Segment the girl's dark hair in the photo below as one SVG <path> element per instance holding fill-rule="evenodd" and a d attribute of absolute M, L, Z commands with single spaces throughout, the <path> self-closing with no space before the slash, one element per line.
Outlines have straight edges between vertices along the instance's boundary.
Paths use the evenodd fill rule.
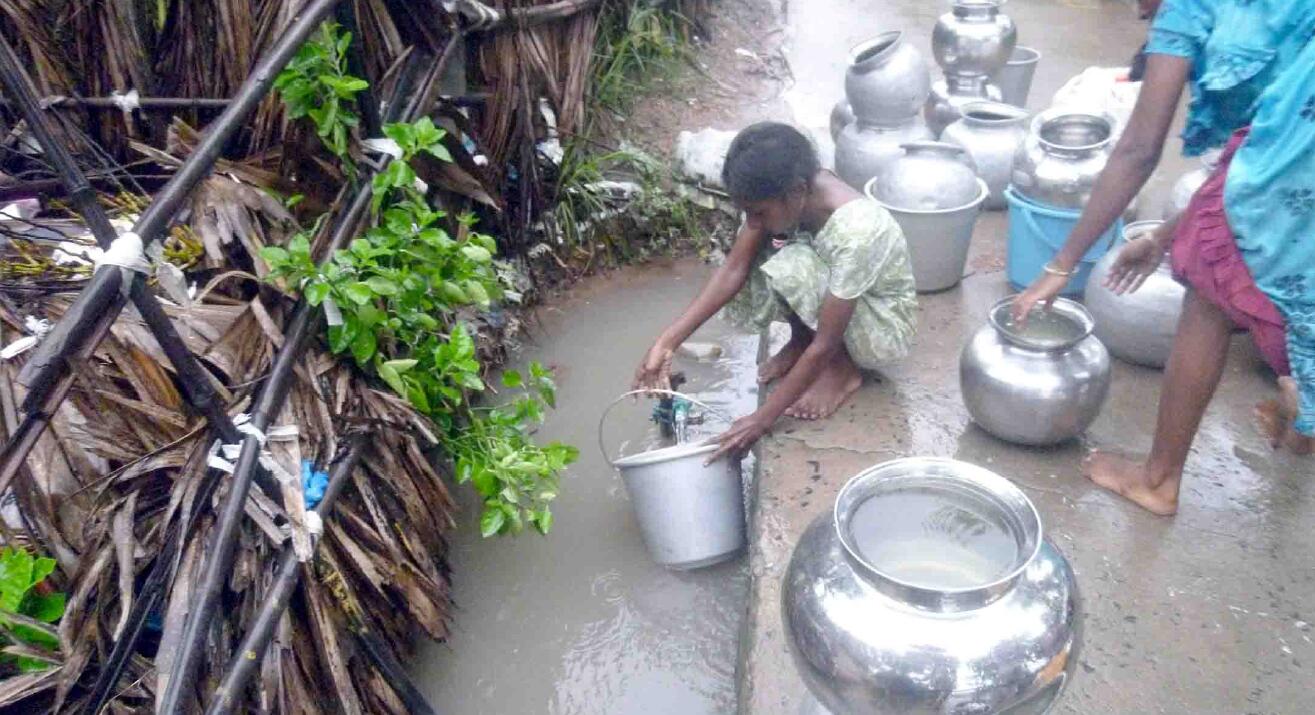
<path fill-rule="evenodd" d="M 782 198 L 800 181 L 808 184 L 821 167 L 812 143 L 794 127 L 779 122 L 761 122 L 742 129 L 730 145 L 722 172 L 722 181 L 733 200 L 743 202 Z"/>

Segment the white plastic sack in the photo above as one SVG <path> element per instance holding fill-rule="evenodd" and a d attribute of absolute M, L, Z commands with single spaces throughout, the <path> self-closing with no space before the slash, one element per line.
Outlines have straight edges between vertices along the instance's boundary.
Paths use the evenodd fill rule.
<path fill-rule="evenodd" d="M 683 131 L 679 133 L 676 142 L 675 156 L 677 170 L 688 179 L 708 187 L 722 188 L 721 173 L 727 154 L 736 132 L 707 128 L 697 132 Z"/>
<path fill-rule="evenodd" d="M 1128 122 L 1140 91 L 1141 83 L 1127 81 L 1129 67 L 1090 67 L 1071 79 L 1054 95 L 1052 106 L 1108 115 L 1114 122 L 1114 138 L 1119 136 Z"/>

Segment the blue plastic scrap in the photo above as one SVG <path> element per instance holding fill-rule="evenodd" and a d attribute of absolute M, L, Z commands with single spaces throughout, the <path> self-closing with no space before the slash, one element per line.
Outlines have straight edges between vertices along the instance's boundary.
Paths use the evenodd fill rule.
<path fill-rule="evenodd" d="M 314 509 L 322 499 L 328 486 L 328 473 L 323 471 L 314 471 L 312 460 L 302 459 L 302 484 L 306 509 Z"/>

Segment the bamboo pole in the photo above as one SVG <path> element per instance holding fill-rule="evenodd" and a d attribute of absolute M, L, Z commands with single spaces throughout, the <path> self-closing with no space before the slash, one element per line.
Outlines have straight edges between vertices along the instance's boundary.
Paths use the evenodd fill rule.
<path fill-rule="evenodd" d="M 147 246 L 162 236 L 176 213 L 197 183 L 210 173 L 224 146 L 269 91 L 277 75 L 339 0 L 310 0 L 285 34 L 257 64 L 224 112 L 209 126 L 198 146 L 149 205 L 133 229 Z M 65 358 L 87 341 L 95 328 L 106 319 L 112 321 L 122 309 L 126 301 L 121 291 L 121 270 L 108 266 L 96 271 L 90 282 L 38 347 L 18 378 L 30 390 L 23 409 L 42 403 L 45 395 L 68 369 Z M 133 282 L 143 280 L 134 273 Z"/>
<path fill-rule="evenodd" d="M 231 99 L 223 98 L 151 97 L 140 96 L 131 101 L 141 110 L 211 109 L 221 111 L 231 103 Z M 65 107 L 80 107 L 94 109 L 114 109 L 122 111 L 123 99 L 116 97 L 96 97 L 62 96 L 43 96 L 39 101 L 41 106 L 46 108 Z M 0 98 L 0 105 L 10 106 L 11 102 Z"/>
<path fill-rule="evenodd" d="M 180 709 L 184 689 L 190 686 L 203 652 L 203 646 L 226 582 L 234 555 L 237 534 L 261 445 L 254 436 L 247 436 L 243 442 L 207 553 L 200 585 L 195 594 L 160 707 L 160 712 L 173 713 Z M 263 432 L 278 412 L 289 388 L 294 366 L 311 334 L 311 323 L 320 316 L 320 308 L 310 306 L 304 299 L 299 301 L 285 330 L 284 339 L 251 414 L 250 425 Z M 333 253 L 350 241 L 361 218 L 366 215 L 372 199 L 372 177 L 377 169 L 367 166 L 360 179 L 356 195 L 349 206 L 337 216 L 323 254 L 323 261 L 332 260 Z M 462 35 L 454 34 L 441 56 L 430 68 L 424 82 L 407 103 L 400 116 L 404 122 L 419 115 L 432 99 L 427 99 L 435 89 L 444 66 Z"/>
<path fill-rule="evenodd" d="M 247 686 L 259 668 L 277 626 L 301 580 L 303 569 L 292 546 L 288 543 L 281 551 L 273 582 L 262 596 L 263 603 L 246 635 L 232 657 L 227 669 L 206 710 L 207 715 L 220 715 L 230 713 L 241 702 Z M 365 443 L 364 433 L 351 436 L 347 452 L 332 469 L 325 493 L 316 509 L 322 521 L 327 522 L 337 498 L 345 486 L 358 462 Z M 313 544 L 318 547 L 322 537 Z"/>
<path fill-rule="evenodd" d="M 502 17 L 499 21 L 481 29 L 486 32 L 510 30 L 521 30 L 533 26 L 571 18 L 576 15 L 596 8 L 602 5 L 602 0 L 560 0 L 559 2 L 533 7 L 511 9 L 503 12 Z"/>

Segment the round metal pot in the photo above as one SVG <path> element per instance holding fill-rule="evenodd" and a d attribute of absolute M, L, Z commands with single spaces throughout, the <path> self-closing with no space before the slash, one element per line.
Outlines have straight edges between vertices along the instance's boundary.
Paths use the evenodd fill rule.
<path fill-rule="evenodd" d="M 933 30 L 932 44 L 935 60 L 946 73 L 989 75 L 1003 67 L 1012 55 L 1017 43 L 1017 29 L 1012 19 L 1000 11 L 1004 0 L 955 0 L 951 10 L 940 16 Z"/>
<path fill-rule="evenodd" d="M 874 184 L 870 183 L 865 192 L 890 212 L 904 233 L 917 292 L 926 293 L 946 290 L 958 284 L 964 273 L 975 223 L 981 207 L 990 191 L 982 179 L 974 179 L 979 189 L 971 202 L 956 207 L 928 210 L 909 209 L 891 205 L 873 195 Z"/>
<path fill-rule="evenodd" d="M 1106 116 L 1059 108 L 1042 113 L 1033 122 L 1031 129 L 1015 155 L 1011 181 L 1020 195 L 1042 205 L 1060 208 L 1081 208 L 1085 206 L 1096 181 L 1108 161 L 1113 135 L 1113 122 Z"/>
<path fill-rule="evenodd" d="M 979 194 L 977 167 L 968 153 L 962 146 L 934 141 L 916 141 L 900 146 L 902 154 L 886 163 L 881 172 L 868 184 L 867 191 L 871 196 L 886 205 L 909 210 L 941 210 L 962 207 L 978 198 Z"/>
<path fill-rule="evenodd" d="M 930 93 L 930 71 L 921 53 L 903 39 L 903 32 L 895 31 L 881 34 L 854 47 L 850 53 L 850 63 L 845 74 L 845 93 L 856 118 L 866 123 L 887 126 L 901 125 L 917 115 Z"/>
<path fill-rule="evenodd" d="M 1127 225 L 1113 248 L 1093 266 L 1083 299 L 1095 322 L 1094 334 L 1116 357 L 1138 365 L 1161 368 L 1167 363 L 1180 317 L 1185 290 L 1173 277 L 1167 256 L 1135 292 L 1118 295 L 1106 288 L 1104 283 L 1119 254 L 1128 243 L 1148 234 L 1162 225 L 1163 221 L 1143 221 Z"/>
<path fill-rule="evenodd" d="M 843 128 L 836 141 L 835 158 L 836 173 L 842 180 L 861 192 L 867 183 L 879 174 L 885 165 L 903 154 L 902 145 L 910 142 L 933 139 L 930 133 L 915 116 L 901 126 L 889 127 L 866 124 L 860 120 Z"/>
<path fill-rule="evenodd" d="M 961 118 L 964 106 L 973 102 L 988 101 L 1000 102 L 1002 96 L 1000 90 L 983 75 L 971 75 L 967 76 L 947 75 L 945 79 L 936 81 L 924 107 L 924 114 L 928 127 L 936 137 L 940 137 L 942 133 L 948 126 Z"/>
<path fill-rule="evenodd" d="M 830 115 L 830 132 L 833 143 L 837 140 L 840 133 L 846 126 L 853 124 L 856 119 L 853 113 L 852 108 L 847 100 L 841 100 L 834 105 Z"/>
<path fill-rule="evenodd" d="M 1017 45 L 1006 64 L 992 75 L 992 81 L 1001 88 L 1004 102 L 1019 107 L 1026 107 L 1029 94 L 1037 65 L 1042 56 L 1037 49 Z"/>
<path fill-rule="evenodd" d="M 991 102 L 971 102 L 962 107 L 963 116 L 945 129 L 942 140 L 965 148 L 977 166 L 978 175 L 987 183 L 991 193 L 984 206 L 987 210 L 1002 210 L 1008 205 L 1003 193 L 1010 182 L 1015 154 L 1026 136 L 1028 112 L 1008 104 Z"/>
<path fill-rule="evenodd" d="M 1163 215 L 1164 220 L 1173 220 L 1184 212 L 1197 191 L 1217 169 L 1221 155 L 1220 150 L 1211 150 L 1200 157 L 1200 165 L 1179 178 L 1172 187 Z"/>
<path fill-rule="evenodd" d="M 1012 298 L 1006 298 L 991 309 L 988 323 L 975 333 L 960 355 L 960 383 L 963 400 L 974 421 L 986 431 L 1005 441 L 1032 446 L 1054 445 L 1077 437 L 1097 418 L 1107 396 L 1110 382 L 1110 356 L 1103 343 L 1091 334 L 1095 323 L 1091 315 L 1080 303 L 1059 297 L 1050 310 L 1035 309 L 1022 329 L 1014 324 L 1011 316 Z"/>
<path fill-rule="evenodd" d="M 1062 553 L 1044 535 L 1039 515 L 1024 493 L 1009 481 L 981 467 L 948 459 L 910 458 L 877 465 L 852 478 L 839 493 L 833 510 L 812 522 L 794 549 L 782 586 L 782 614 L 787 640 L 800 675 L 820 704 L 835 715 L 979 715 L 1048 712 L 1074 673 L 1081 645 L 1081 606 L 1075 575 Z"/>

